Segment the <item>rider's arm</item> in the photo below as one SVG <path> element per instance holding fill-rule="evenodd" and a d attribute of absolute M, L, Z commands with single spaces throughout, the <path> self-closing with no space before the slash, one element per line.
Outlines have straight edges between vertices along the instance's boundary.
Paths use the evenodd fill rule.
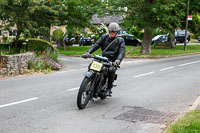
<path fill-rule="evenodd" d="M 120 60 L 120 63 L 125 55 L 125 42 L 123 38 L 120 38 L 120 44 L 119 53 L 117 59 L 118 60 Z"/>
<path fill-rule="evenodd" d="M 97 50 L 99 48 L 100 48 L 103 43 L 104 37 L 104 36 L 105 35 L 101 36 L 99 40 L 93 45 L 92 46 L 88 51 L 90 54 Z"/>

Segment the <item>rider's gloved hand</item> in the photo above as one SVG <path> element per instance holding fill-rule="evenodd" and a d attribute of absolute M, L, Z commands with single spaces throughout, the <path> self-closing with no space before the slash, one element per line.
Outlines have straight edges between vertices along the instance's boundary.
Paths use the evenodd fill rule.
<path fill-rule="evenodd" d="M 83 54 L 82 57 L 83 58 L 87 58 L 91 57 L 91 54 L 88 52 L 87 52 Z"/>
<path fill-rule="evenodd" d="M 116 60 L 113 62 L 113 66 L 118 67 L 120 64 L 120 60 Z"/>

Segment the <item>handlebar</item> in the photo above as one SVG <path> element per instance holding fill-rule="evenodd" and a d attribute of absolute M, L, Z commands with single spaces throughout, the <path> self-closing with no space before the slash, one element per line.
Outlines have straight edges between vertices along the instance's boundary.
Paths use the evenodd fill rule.
<path fill-rule="evenodd" d="M 85 59 L 89 58 L 98 59 L 104 61 L 109 62 L 111 65 L 117 68 L 120 68 L 120 66 L 114 66 L 113 63 L 114 62 L 109 61 L 106 57 L 98 56 L 99 55 L 93 56 L 91 55 L 87 57 L 80 56 Z M 101 59 L 101 57 L 102 57 L 102 58 Z"/>

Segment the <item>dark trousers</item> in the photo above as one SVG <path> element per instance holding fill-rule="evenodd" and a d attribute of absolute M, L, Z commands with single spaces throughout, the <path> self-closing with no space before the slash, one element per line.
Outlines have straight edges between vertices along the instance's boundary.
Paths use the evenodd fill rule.
<path fill-rule="evenodd" d="M 114 80 L 115 80 L 115 76 L 116 68 L 113 66 L 109 66 L 108 71 L 108 89 L 112 89 Z"/>

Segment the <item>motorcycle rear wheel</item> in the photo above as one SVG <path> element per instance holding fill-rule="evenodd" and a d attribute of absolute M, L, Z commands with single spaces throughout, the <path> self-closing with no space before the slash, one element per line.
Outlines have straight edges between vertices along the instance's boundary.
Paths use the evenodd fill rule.
<path fill-rule="evenodd" d="M 80 87 L 79 90 L 77 98 L 77 105 L 79 109 L 84 109 L 87 105 L 89 101 L 92 97 L 90 93 L 92 91 L 90 90 L 92 83 L 92 78 L 85 77 L 82 82 Z"/>

